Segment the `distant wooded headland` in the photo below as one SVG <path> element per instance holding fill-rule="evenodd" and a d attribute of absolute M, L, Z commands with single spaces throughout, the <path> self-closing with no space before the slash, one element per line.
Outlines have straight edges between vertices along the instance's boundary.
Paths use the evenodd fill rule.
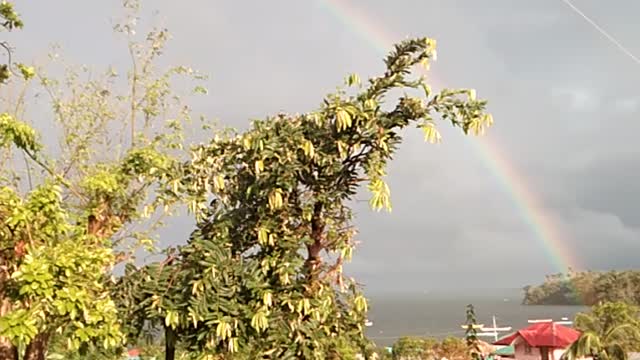
<path fill-rule="evenodd" d="M 542 284 L 534 286 L 525 286 L 523 304 L 528 305 L 582 305 L 591 306 L 601 302 L 621 301 L 626 303 L 640 305 L 640 270 L 635 270 L 600 272 L 589 271 L 575 272 L 571 270 L 567 273 L 554 274 L 546 276 L 545 280 Z"/>

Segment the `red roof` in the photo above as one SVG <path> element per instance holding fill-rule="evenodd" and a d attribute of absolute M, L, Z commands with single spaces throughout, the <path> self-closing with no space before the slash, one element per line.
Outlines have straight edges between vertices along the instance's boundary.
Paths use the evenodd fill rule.
<path fill-rule="evenodd" d="M 542 322 L 540 323 L 535 323 L 525 328 L 520 330 L 513 334 L 501 339 L 494 343 L 496 345 L 511 345 L 518 337 L 522 337 L 529 346 L 536 347 L 543 347 L 566 348 L 578 339 L 581 334 L 580 332 L 571 328 L 560 325 L 553 322 Z"/>
<path fill-rule="evenodd" d="M 140 354 L 140 350 L 136 348 L 128 350 L 128 356 L 139 356 Z"/>

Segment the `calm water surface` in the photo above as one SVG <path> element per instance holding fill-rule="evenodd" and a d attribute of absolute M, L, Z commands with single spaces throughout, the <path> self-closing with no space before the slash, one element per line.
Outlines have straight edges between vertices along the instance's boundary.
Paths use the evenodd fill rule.
<path fill-rule="evenodd" d="M 390 346 L 399 336 L 426 336 L 440 338 L 448 336 L 464 336 L 464 330 L 460 327 L 466 320 L 466 305 L 471 303 L 475 306 L 478 323 L 491 327 L 493 315 L 496 319 L 498 327 L 512 326 L 515 330 L 527 326 L 529 319 L 547 319 L 560 320 L 563 316 L 572 320 L 577 312 L 584 311 L 585 307 L 575 306 L 527 306 L 521 305 L 521 290 L 504 290 L 482 295 L 444 294 L 397 295 L 369 295 L 370 305 L 369 317 L 374 326 L 367 328 L 367 335 L 381 346 Z M 481 338 L 489 342 L 494 338 Z"/>

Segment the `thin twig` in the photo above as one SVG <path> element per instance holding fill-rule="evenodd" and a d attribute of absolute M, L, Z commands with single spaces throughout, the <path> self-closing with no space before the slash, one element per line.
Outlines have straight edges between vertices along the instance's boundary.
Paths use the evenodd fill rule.
<path fill-rule="evenodd" d="M 5 49 L 8 59 L 7 64 L 7 68 L 12 74 L 16 75 L 14 71 L 12 69 L 12 51 L 8 44 L 5 42 L 0 42 L 0 46 Z"/>
<path fill-rule="evenodd" d="M 27 157 L 23 152 L 23 158 L 25 163 L 27 175 L 29 186 L 29 190 L 32 191 L 33 189 L 33 185 L 31 173 L 30 165 L 28 161 Z"/>
<path fill-rule="evenodd" d="M 37 157 L 36 155 L 25 149 L 23 149 L 23 152 L 44 170 L 50 175 L 58 180 L 64 186 L 75 195 L 80 199 L 84 199 L 85 197 L 74 189 L 70 183 L 65 179 L 57 174 Z"/>
<path fill-rule="evenodd" d="M 137 104 L 136 103 L 136 93 L 138 72 L 137 71 L 137 63 L 136 58 L 133 47 L 133 44 L 129 44 L 129 50 L 132 60 L 132 67 L 133 65 L 132 73 L 131 96 L 131 106 L 130 110 L 131 112 L 130 116 L 131 136 L 131 147 L 133 148 L 135 144 L 135 120 Z"/>
<path fill-rule="evenodd" d="M 17 118 L 21 117 L 19 115 L 20 106 L 24 104 L 24 98 L 26 93 L 28 82 L 29 84 L 30 80 L 27 80 L 27 81 L 22 88 L 19 95 L 17 101 L 16 99 L 16 104 L 14 112 L 14 113 Z"/>

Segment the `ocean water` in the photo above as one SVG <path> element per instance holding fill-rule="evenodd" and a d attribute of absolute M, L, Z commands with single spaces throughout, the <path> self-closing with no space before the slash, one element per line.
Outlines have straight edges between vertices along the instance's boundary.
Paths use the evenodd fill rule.
<path fill-rule="evenodd" d="M 552 319 L 558 321 L 565 317 L 572 321 L 576 313 L 587 309 L 580 306 L 533 306 L 521 305 L 522 297 L 522 290 L 498 290 L 490 291 L 464 293 L 441 293 L 368 295 L 370 303 L 369 318 L 374 324 L 366 329 L 367 336 L 381 346 L 391 346 L 400 336 L 420 336 L 442 338 L 449 336 L 464 337 L 464 331 L 460 326 L 466 322 L 466 306 L 470 303 L 474 305 L 478 322 L 488 327 L 492 326 L 492 317 L 495 316 L 498 327 L 513 326 L 513 331 L 528 326 L 528 319 Z M 481 337 L 481 339 L 490 342 L 494 339 L 490 337 Z M 501 333 L 502 337 L 508 333 Z"/>

